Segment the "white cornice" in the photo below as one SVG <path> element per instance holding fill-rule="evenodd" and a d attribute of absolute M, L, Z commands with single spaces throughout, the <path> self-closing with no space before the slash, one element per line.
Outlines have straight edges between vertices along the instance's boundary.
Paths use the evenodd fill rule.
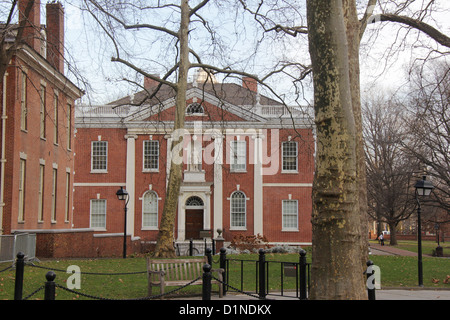
<path fill-rule="evenodd" d="M 79 99 L 85 93 L 75 85 L 65 76 L 56 69 L 45 59 L 37 52 L 26 45 L 21 45 L 17 50 L 16 56 L 18 57 L 44 77 L 48 81 L 54 84 L 55 88 L 65 93 L 70 98 L 74 100 Z"/>

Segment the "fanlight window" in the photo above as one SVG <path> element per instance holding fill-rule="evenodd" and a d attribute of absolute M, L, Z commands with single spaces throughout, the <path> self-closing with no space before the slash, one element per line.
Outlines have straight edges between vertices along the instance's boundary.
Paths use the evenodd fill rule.
<path fill-rule="evenodd" d="M 200 114 L 204 114 L 204 110 L 202 106 L 198 103 L 193 103 L 187 107 L 186 113 L 189 115 Z"/>
<path fill-rule="evenodd" d="M 196 196 L 192 196 L 186 200 L 186 206 L 204 206 L 203 200 L 200 197 Z"/>

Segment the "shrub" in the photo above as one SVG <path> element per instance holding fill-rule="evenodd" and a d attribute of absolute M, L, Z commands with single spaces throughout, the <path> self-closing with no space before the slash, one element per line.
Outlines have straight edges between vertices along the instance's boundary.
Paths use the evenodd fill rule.
<path fill-rule="evenodd" d="M 239 234 L 235 236 L 234 236 L 232 240 L 230 245 L 231 247 L 241 251 L 246 250 L 252 251 L 255 249 L 259 249 L 263 248 L 264 249 L 268 248 L 268 241 L 266 237 L 259 234 L 255 235 L 247 235 Z"/>

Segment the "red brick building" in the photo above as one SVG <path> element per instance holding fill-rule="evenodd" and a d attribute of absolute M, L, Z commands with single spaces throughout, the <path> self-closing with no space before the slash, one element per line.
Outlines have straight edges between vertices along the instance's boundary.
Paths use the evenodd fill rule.
<path fill-rule="evenodd" d="M 5 235 L 19 232 L 52 233 L 56 234 L 71 229 L 73 224 L 73 168 L 74 110 L 75 100 L 82 96 L 82 91 L 73 84 L 64 74 L 64 10 L 60 2 L 53 2 L 46 5 L 46 25 L 41 25 L 40 18 L 41 2 L 36 0 L 30 12 L 23 36 L 23 42 L 18 47 L 1 82 L 1 115 L 0 130 L 1 134 L 0 173 L 0 231 Z M 28 1 L 19 1 L 19 21 L 22 21 Z M 38 250 L 45 250 L 54 243 L 42 242 L 38 236 Z M 18 30 L 18 26 L 11 29 L 7 37 L 10 41 L 14 40 Z"/>
<path fill-rule="evenodd" d="M 166 193 L 166 187 L 171 161 L 183 161 L 184 167 L 175 225 L 175 240 L 200 239 L 210 234 L 216 237 L 220 228 L 226 241 L 231 241 L 237 235 L 264 235 L 271 244 L 285 243 L 301 245 L 311 243 L 311 226 L 310 221 L 312 206 L 311 195 L 314 167 L 314 141 L 312 124 L 295 108 L 288 108 L 259 93 L 256 82 L 246 77 L 241 84 L 202 81 L 202 74 L 197 72 L 192 83 L 188 83 L 186 118 L 186 129 L 179 132 L 173 132 L 175 97 L 175 91 L 164 85 L 153 99 L 147 98 L 157 87 L 153 81 L 146 79 L 145 90 L 103 106 L 83 106 L 76 109 L 76 142 L 74 200 L 74 227 L 94 230 L 95 237 L 106 242 L 124 235 L 124 202 L 117 199 L 116 191 L 123 186 L 129 193 L 127 228 L 130 243 L 154 242 L 157 236 Z M 171 145 L 175 134 L 185 137 L 182 145 Z"/>

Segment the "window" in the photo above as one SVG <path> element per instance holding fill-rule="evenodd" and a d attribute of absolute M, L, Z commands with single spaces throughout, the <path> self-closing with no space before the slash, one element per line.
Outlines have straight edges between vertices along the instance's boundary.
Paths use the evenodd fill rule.
<path fill-rule="evenodd" d="M 90 227 L 93 228 L 97 228 L 106 229 L 106 200 L 101 199 L 97 199 L 95 200 L 91 200 L 90 207 Z"/>
<path fill-rule="evenodd" d="M 22 72 L 22 82 L 21 101 L 21 130 L 27 130 L 27 74 L 24 72 Z"/>
<path fill-rule="evenodd" d="M 70 173 L 68 172 L 66 172 L 66 179 L 65 198 L 65 220 L 66 222 L 69 221 L 70 204 L 69 199 L 70 201 Z"/>
<path fill-rule="evenodd" d="M 45 123 L 46 109 L 46 87 L 43 85 L 41 85 L 40 107 L 40 136 L 41 138 L 45 138 L 46 136 L 46 127 Z"/>
<path fill-rule="evenodd" d="M 282 203 L 282 226 L 283 230 L 299 231 L 298 230 L 298 201 L 296 200 L 283 200 Z"/>
<path fill-rule="evenodd" d="M 94 141 L 93 143 L 92 141 L 91 158 L 91 170 L 94 172 L 106 172 L 107 170 L 107 149 L 108 145 L 107 141 Z"/>
<path fill-rule="evenodd" d="M 53 168 L 52 185 L 52 202 L 51 215 L 51 219 L 52 223 L 56 222 L 56 213 L 57 195 L 57 169 L 55 168 Z"/>
<path fill-rule="evenodd" d="M 72 124 L 72 107 L 69 103 L 67 106 L 67 114 L 66 121 L 67 127 L 66 125 L 67 144 L 67 149 L 71 150 L 72 148 L 72 136 L 71 132 Z"/>
<path fill-rule="evenodd" d="M 204 114 L 204 110 L 202 106 L 198 103 L 193 103 L 187 107 L 186 112 L 189 115 L 202 115 Z"/>
<path fill-rule="evenodd" d="M 231 171 L 245 171 L 246 169 L 246 141 L 231 141 L 230 147 L 231 155 L 231 160 L 230 158 L 231 166 Z"/>
<path fill-rule="evenodd" d="M 143 210 L 142 225 L 145 229 L 145 227 L 155 229 L 158 227 L 158 197 L 156 193 L 157 192 L 149 191 L 144 194 L 143 201 Z"/>
<path fill-rule="evenodd" d="M 298 155 L 297 146 L 297 142 L 292 141 L 282 142 L 282 171 L 297 171 L 297 153 Z"/>
<path fill-rule="evenodd" d="M 144 152 L 143 159 L 143 168 L 144 170 L 148 170 L 157 171 L 159 168 L 159 141 L 155 140 L 149 140 L 143 142 L 143 154 Z"/>
<path fill-rule="evenodd" d="M 202 169 L 202 149 L 201 142 L 196 141 L 192 140 L 188 149 L 188 171 L 195 172 L 200 172 Z"/>
<path fill-rule="evenodd" d="M 244 193 L 240 191 L 235 191 L 231 196 L 231 228 L 234 229 L 242 229 L 246 227 L 246 197 Z"/>
<path fill-rule="evenodd" d="M 26 167 L 26 160 L 22 159 L 20 159 L 19 170 L 19 192 L 18 196 L 19 200 L 18 217 L 18 222 L 23 222 L 25 219 L 24 213 L 25 211 L 25 187 Z"/>
<path fill-rule="evenodd" d="M 58 137 L 59 133 L 58 122 L 58 96 L 56 93 L 54 96 L 54 144 L 58 144 Z"/>
<path fill-rule="evenodd" d="M 41 164 L 40 163 L 39 172 L 39 181 L 38 200 L 38 221 L 43 221 L 43 215 L 44 209 L 43 211 L 44 201 L 44 180 L 45 166 Z"/>
<path fill-rule="evenodd" d="M 204 206 L 204 202 L 203 201 L 200 197 L 196 196 L 190 196 L 186 201 L 185 206 L 188 207 L 202 207 Z"/>

